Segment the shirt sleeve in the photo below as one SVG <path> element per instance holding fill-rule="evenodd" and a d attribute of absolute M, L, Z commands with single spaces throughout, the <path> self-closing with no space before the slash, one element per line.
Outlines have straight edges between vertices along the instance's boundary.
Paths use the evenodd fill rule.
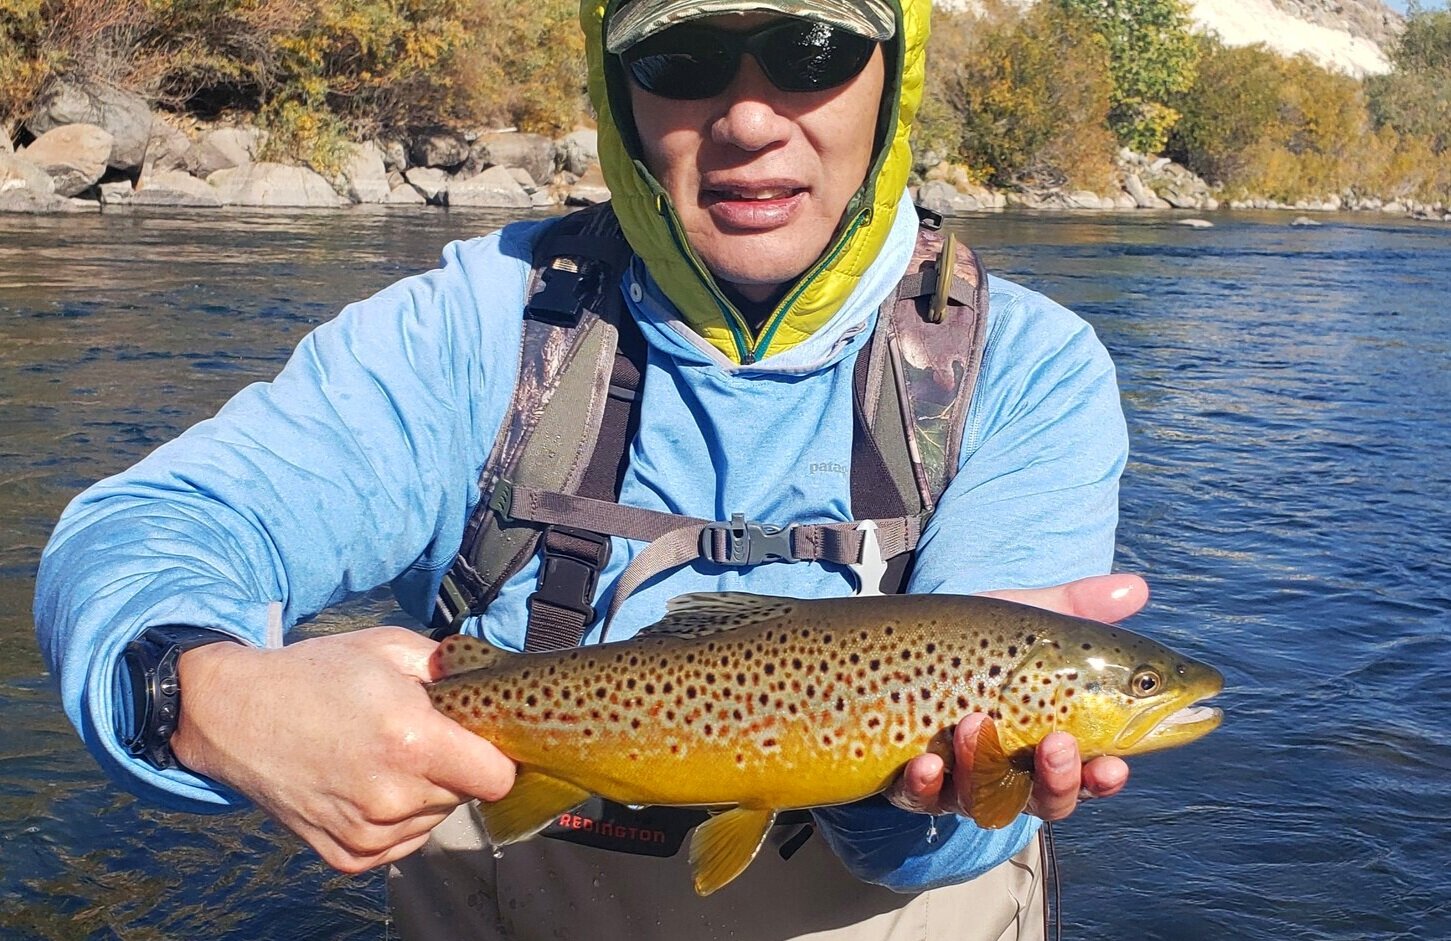
<path fill-rule="evenodd" d="M 1113 364 L 1090 326 L 1067 310 L 1032 292 L 993 278 L 988 339 L 978 386 L 966 420 L 961 466 L 924 531 L 908 590 L 968 594 L 987 590 L 1055 585 L 1111 570 L 1118 513 L 1118 482 L 1127 459 L 1127 435 Z M 815 815 L 829 844 L 859 878 L 901 891 L 916 891 L 969 880 L 1012 857 L 1035 835 L 1040 821 L 1025 815 L 1003 830 L 987 831 L 965 818 L 909 814 L 879 800 L 816 811 Z"/>
<path fill-rule="evenodd" d="M 306 336 L 275 380 L 246 387 L 218 412 L 130 468 L 89 488 L 67 507 L 41 558 L 34 613 L 42 653 L 59 683 L 64 707 L 87 747 L 109 774 L 138 795 L 161 805 L 192 811 L 223 810 L 242 802 L 236 794 L 182 768 L 161 772 L 129 755 L 119 740 L 120 658 L 126 643 L 149 626 L 182 624 L 222 631 L 254 646 L 266 643 L 268 609 L 280 605 L 286 629 L 356 592 L 392 581 L 404 606 L 422 618 L 457 545 L 476 492 L 477 475 L 509 402 L 517 364 L 520 316 L 535 226 L 516 226 L 491 236 L 448 246 L 440 269 L 394 284 Z"/>

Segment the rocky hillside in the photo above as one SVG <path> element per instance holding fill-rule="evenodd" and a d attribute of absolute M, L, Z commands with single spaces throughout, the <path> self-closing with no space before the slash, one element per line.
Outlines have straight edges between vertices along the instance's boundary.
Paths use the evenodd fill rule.
<path fill-rule="evenodd" d="M 1382 73 L 1390 70 L 1384 47 L 1401 30 L 1403 19 L 1380 0 L 1189 0 L 1194 19 L 1201 30 L 1214 32 L 1231 45 L 1263 44 L 1287 56 L 1305 52 L 1320 63 L 1357 76 Z M 972 8 L 979 0 L 934 0 L 937 6 L 952 9 Z M 1020 6 L 1029 5 L 1035 0 L 1010 0 Z"/>
<path fill-rule="evenodd" d="M 1390 69 L 1384 49 L 1400 30 L 1403 20 L 1380 0 L 1191 0 L 1194 19 L 1202 29 L 1215 31 L 1232 46 L 1262 43 L 1286 55 L 1306 53 L 1321 63 L 1357 76 L 1384 73 Z"/>

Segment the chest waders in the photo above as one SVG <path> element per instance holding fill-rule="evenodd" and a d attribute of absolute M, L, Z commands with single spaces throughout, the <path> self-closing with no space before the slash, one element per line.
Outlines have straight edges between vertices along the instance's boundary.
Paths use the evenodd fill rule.
<path fill-rule="evenodd" d="M 866 593 L 902 593 L 922 530 L 958 467 L 964 424 L 979 372 L 987 328 L 988 292 L 986 275 L 974 252 L 938 232 L 941 218 L 925 212 L 907 271 L 879 312 L 876 328 L 855 362 L 850 492 L 853 521 L 821 524 L 750 520 L 738 512 L 726 521 L 699 519 L 621 505 L 617 500 L 636 428 L 647 353 L 644 339 L 623 301 L 620 282 L 633 254 L 608 203 L 572 213 L 553 224 L 536 245 L 513 398 L 480 477 L 481 498 L 467 524 L 459 551 L 441 585 L 431 625 L 436 639 L 457 632 L 465 619 L 483 613 L 507 581 L 537 553 L 542 553 L 537 589 L 529 596 L 526 652 L 576 647 L 598 616 L 593 598 L 614 535 L 647 543 L 618 581 L 602 630 L 632 592 L 655 575 L 701 558 L 726 567 L 819 560 L 853 567 Z M 607 849 L 656 856 L 673 856 L 706 811 L 684 808 L 629 808 L 593 797 L 573 813 L 563 815 L 539 835 Z M 797 828 L 778 848 L 787 859 L 812 834 L 809 811 L 779 814 L 776 825 Z"/>

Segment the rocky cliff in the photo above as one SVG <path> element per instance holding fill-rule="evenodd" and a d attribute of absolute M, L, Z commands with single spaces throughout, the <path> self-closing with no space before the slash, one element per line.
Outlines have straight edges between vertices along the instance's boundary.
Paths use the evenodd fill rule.
<path fill-rule="evenodd" d="M 1264 44 L 1283 55 L 1307 54 L 1324 65 L 1358 76 L 1389 71 L 1385 48 L 1402 27 L 1403 19 L 1380 0 L 1189 0 L 1197 30 L 1216 33 L 1230 45 Z M 972 8 L 979 0 L 935 0 L 937 6 L 952 9 Z M 1019 6 L 1029 5 L 1035 0 L 1015 0 Z"/>

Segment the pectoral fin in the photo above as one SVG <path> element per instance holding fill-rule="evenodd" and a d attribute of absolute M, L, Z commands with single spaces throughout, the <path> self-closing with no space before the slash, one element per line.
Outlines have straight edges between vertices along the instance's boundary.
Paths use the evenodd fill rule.
<path fill-rule="evenodd" d="M 697 827 L 692 836 L 689 854 L 695 890 L 699 896 L 707 896 L 736 878 L 749 864 L 760 849 L 776 815 L 775 810 L 759 810 L 737 807 L 712 817 Z"/>
<path fill-rule="evenodd" d="M 491 842 L 496 846 L 502 846 L 528 839 L 540 831 L 558 816 L 577 807 L 590 796 L 588 792 L 574 785 L 535 770 L 521 769 L 517 775 L 513 787 L 502 799 L 492 802 L 481 802 L 479 806 Z"/>
<path fill-rule="evenodd" d="M 983 722 L 978 732 L 971 776 L 972 803 L 971 816 L 978 825 L 987 829 L 1000 829 L 1012 823 L 1025 808 L 1031 795 L 1032 773 L 1018 766 L 1002 746 L 993 721 Z"/>

